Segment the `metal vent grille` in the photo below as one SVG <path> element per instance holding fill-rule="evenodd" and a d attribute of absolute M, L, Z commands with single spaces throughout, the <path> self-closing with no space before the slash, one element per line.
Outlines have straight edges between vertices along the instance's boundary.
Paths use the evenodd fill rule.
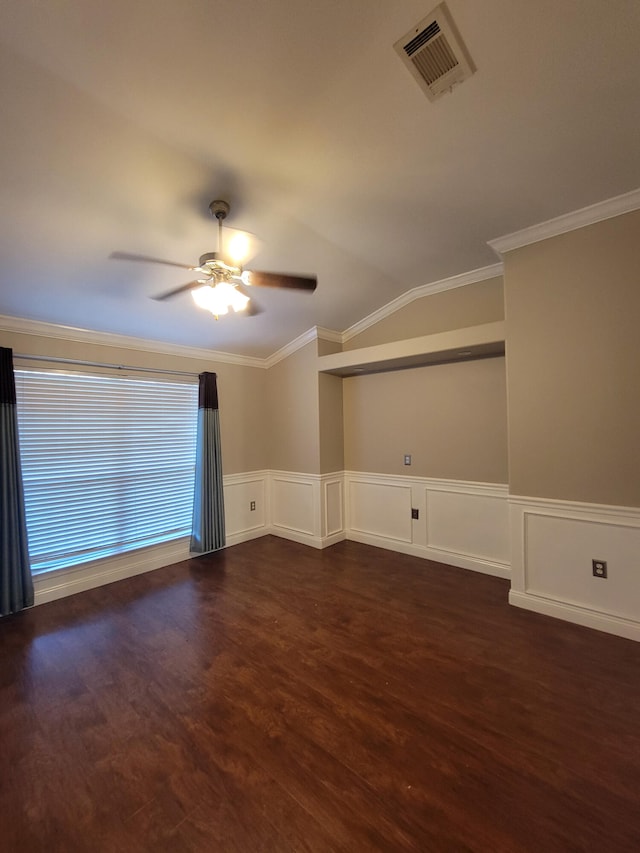
<path fill-rule="evenodd" d="M 448 72 L 452 70 L 459 64 L 444 35 L 432 41 L 428 50 L 421 50 L 412 60 L 414 65 L 427 84 L 431 85 Z"/>
<path fill-rule="evenodd" d="M 456 85 L 474 73 L 475 67 L 465 47 L 445 4 L 441 3 L 433 12 L 422 20 L 393 46 L 430 100 L 434 100 L 449 91 Z"/>
<path fill-rule="evenodd" d="M 440 33 L 440 28 L 437 22 L 433 21 L 430 25 L 421 32 L 407 44 L 403 47 L 408 56 L 412 56 L 419 48 L 423 47 L 425 43 L 433 38 Z"/>

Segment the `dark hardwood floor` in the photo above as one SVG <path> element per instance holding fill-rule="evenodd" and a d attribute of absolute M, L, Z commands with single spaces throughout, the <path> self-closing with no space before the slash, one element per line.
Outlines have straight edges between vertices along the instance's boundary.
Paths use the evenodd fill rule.
<path fill-rule="evenodd" d="M 0 849 L 3 853 L 137 851 L 256 852 L 483 851 L 489 852 L 640 851 L 640 645 L 509 607 L 508 582 L 347 541 L 321 552 L 269 536 L 264 538 L 43 606 L 0 621 Z"/>

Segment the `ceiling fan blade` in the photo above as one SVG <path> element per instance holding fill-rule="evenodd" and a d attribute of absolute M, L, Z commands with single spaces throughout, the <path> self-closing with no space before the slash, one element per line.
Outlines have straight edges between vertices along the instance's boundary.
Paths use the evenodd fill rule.
<path fill-rule="evenodd" d="M 302 276 L 279 273 L 253 271 L 249 271 L 248 279 L 246 283 L 252 286 L 282 288 L 299 290 L 309 292 L 315 291 L 317 284 L 317 278 L 314 276 Z"/>
<path fill-rule="evenodd" d="M 201 281 L 196 280 L 157 295 L 150 297 L 157 301 L 162 301 L 171 298 L 184 292 L 196 289 L 196 288 L 205 286 L 205 284 Z"/>
<path fill-rule="evenodd" d="M 250 292 L 250 288 L 244 285 L 239 279 L 234 284 L 237 290 L 249 299 L 249 303 L 243 313 L 248 316 L 255 316 L 263 313 L 263 308 L 258 304 L 253 296 Z"/>
<path fill-rule="evenodd" d="M 256 302 L 254 298 L 251 298 L 249 303 L 244 313 L 248 316 L 255 316 L 263 313 L 263 308 L 258 304 Z"/>
<path fill-rule="evenodd" d="M 124 252 L 115 251 L 110 254 L 109 258 L 112 259 L 140 262 L 153 263 L 167 265 L 189 270 L 197 269 L 188 265 L 157 258 L 142 255 L 132 254 Z"/>

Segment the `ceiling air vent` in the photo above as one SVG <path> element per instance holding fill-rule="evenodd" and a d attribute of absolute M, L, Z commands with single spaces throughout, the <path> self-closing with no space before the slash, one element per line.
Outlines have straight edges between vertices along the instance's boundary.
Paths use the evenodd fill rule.
<path fill-rule="evenodd" d="M 433 101 L 473 74 L 476 69 L 446 6 L 444 1 L 394 44 L 394 48 L 429 99 Z"/>

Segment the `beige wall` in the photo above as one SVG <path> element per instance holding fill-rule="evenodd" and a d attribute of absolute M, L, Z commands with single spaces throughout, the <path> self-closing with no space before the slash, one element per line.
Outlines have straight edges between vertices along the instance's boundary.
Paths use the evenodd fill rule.
<path fill-rule="evenodd" d="M 504 306 L 502 277 L 497 277 L 485 281 L 422 297 L 401 308 L 352 338 L 345 344 L 344 349 L 348 350 L 457 329 L 497 321 L 504 319 Z"/>
<path fill-rule="evenodd" d="M 319 427 L 319 403 L 316 341 L 312 341 L 267 370 L 266 382 L 268 398 L 269 469 L 308 473 L 320 473 Z M 256 429 L 268 426 L 264 418 L 255 424 Z"/>
<path fill-rule="evenodd" d="M 224 474 L 267 469 L 267 435 L 264 428 L 266 401 L 265 369 L 145 351 L 14 332 L 0 331 L 0 345 L 13 348 L 15 354 L 39 355 L 155 369 L 186 371 L 197 374 L 205 370 L 217 373 L 220 408 L 221 436 Z M 31 361 L 16 361 L 17 366 L 36 368 L 38 363 Z"/>
<path fill-rule="evenodd" d="M 512 494 L 640 507 L 640 210 L 509 252 L 505 258 L 505 274 L 511 487 Z"/>
<path fill-rule="evenodd" d="M 326 374 L 319 374 L 319 406 L 320 472 L 324 474 L 344 470 L 343 392 L 343 380 L 339 377 Z"/>
<path fill-rule="evenodd" d="M 441 365 L 344 379 L 345 464 L 346 470 L 497 483 L 507 483 L 506 389 L 504 357 L 476 361 Z M 407 453 L 412 455 L 412 467 L 404 467 L 403 457 Z"/>
<path fill-rule="evenodd" d="M 320 472 L 324 474 L 344 470 L 343 392 L 343 380 L 339 377 L 326 374 L 319 374 L 319 408 Z M 318 339 L 317 354 L 321 356 L 341 351 L 341 345 L 334 342 Z"/>

